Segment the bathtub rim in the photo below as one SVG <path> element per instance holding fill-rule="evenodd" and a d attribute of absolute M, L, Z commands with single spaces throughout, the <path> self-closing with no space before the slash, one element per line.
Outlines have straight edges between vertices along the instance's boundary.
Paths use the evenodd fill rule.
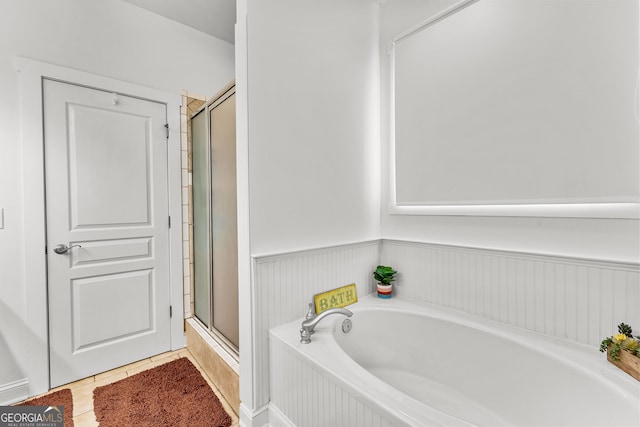
<path fill-rule="evenodd" d="M 429 317 L 462 325 L 512 341 L 579 371 L 598 383 L 618 393 L 622 399 L 640 402 L 640 384 L 632 378 L 607 361 L 605 356 L 591 346 L 558 338 L 458 310 L 397 296 L 389 300 L 381 300 L 371 294 L 360 298 L 360 302 L 347 307 L 355 313 L 365 311 L 388 311 Z M 378 406 L 386 413 L 410 425 L 418 425 L 426 419 L 440 425 L 452 425 L 469 426 L 474 425 L 467 421 L 427 405 L 378 378 L 350 357 L 334 338 L 333 333 L 341 333 L 342 315 L 332 320 L 327 319 L 317 327 L 310 344 L 300 344 L 299 339 L 299 328 L 303 318 L 269 329 L 270 340 L 275 339 L 293 349 L 297 357 L 302 358 L 336 383 Z M 333 351 L 342 352 L 345 360 L 336 364 L 336 358 L 330 356 Z M 380 393 L 385 393 L 385 401 L 379 398 Z M 635 415 L 640 421 L 640 408 Z M 388 393 L 389 388 L 398 393 Z"/>
<path fill-rule="evenodd" d="M 625 390 L 631 395 L 637 394 L 640 399 L 640 383 L 639 383 L 606 360 L 606 354 L 600 352 L 592 346 L 551 336 L 543 333 L 522 328 L 479 316 L 456 310 L 402 297 L 396 298 L 397 306 L 390 307 L 376 298 L 367 297 L 363 298 L 365 304 L 353 308 L 352 312 L 373 311 L 387 311 L 420 316 L 426 316 L 422 310 L 426 309 L 430 310 L 428 317 L 451 322 L 497 336 L 513 342 L 558 361 L 582 372 L 586 375 L 609 386 Z M 581 362 L 578 364 L 571 363 L 574 361 Z M 613 375 L 616 379 L 608 378 Z M 334 327 L 333 332 L 338 332 Z"/>
<path fill-rule="evenodd" d="M 340 366 L 335 363 L 335 359 L 328 355 L 335 351 L 344 352 L 334 339 L 331 330 L 341 324 L 342 318 L 332 321 L 328 321 L 324 326 L 316 328 L 316 332 L 312 337 L 311 344 L 300 344 L 299 339 L 300 324 L 297 320 L 269 330 L 269 346 L 274 345 L 274 341 L 293 350 L 291 356 L 308 364 L 321 375 L 327 377 L 330 381 L 348 391 L 350 395 L 375 405 L 387 417 L 394 420 L 394 426 L 398 425 L 395 420 L 407 426 L 420 426 L 427 417 L 433 426 L 452 427 L 474 427 L 474 425 L 456 417 L 425 405 L 380 379 L 368 371 L 345 353 Z M 317 352 L 309 348 L 315 341 L 327 350 L 319 358 Z M 275 404 L 280 417 L 287 415 Z M 411 400 L 411 405 L 407 405 L 399 396 Z M 297 340 L 290 340 L 291 335 L 297 333 Z M 272 395 L 273 378 L 270 382 L 270 395 Z M 269 406 L 274 408 L 274 403 L 271 399 Z M 379 397 L 383 392 L 385 396 L 384 400 Z M 398 391 L 390 394 L 389 390 Z M 414 408 L 421 408 L 417 412 Z"/>

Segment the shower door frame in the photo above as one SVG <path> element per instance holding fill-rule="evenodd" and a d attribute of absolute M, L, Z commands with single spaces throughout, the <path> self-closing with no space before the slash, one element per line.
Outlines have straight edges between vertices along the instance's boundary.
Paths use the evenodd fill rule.
<path fill-rule="evenodd" d="M 208 308 L 208 324 L 199 318 L 196 312 L 196 267 L 195 247 L 194 243 L 195 237 L 195 227 L 191 241 L 191 251 L 194 268 L 192 278 L 192 293 L 194 300 L 192 313 L 194 318 L 235 360 L 239 362 L 239 348 L 219 330 L 214 326 L 214 283 L 213 272 L 215 260 L 213 254 L 213 231 L 212 227 L 213 213 L 212 168 L 213 164 L 211 130 L 211 111 L 236 94 L 235 81 L 232 81 L 189 117 L 191 121 L 200 114 L 205 114 L 205 133 L 207 150 L 206 157 L 206 177 L 208 185 L 208 196 L 206 202 L 207 208 L 206 217 L 207 227 L 208 263 L 208 294 L 207 298 Z M 195 204 L 193 187 L 190 207 L 192 215 L 192 226 L 195 226 Z M 193 127 L 192 129 L 191 155 L 193 163 Z M 237 179 L 236 181 L 236 196 L 237 194 Z M 237 212 L 236 214 L 236 225 L 237 223 Z M 195 178 L 192 183 L 195 184 Z"/>

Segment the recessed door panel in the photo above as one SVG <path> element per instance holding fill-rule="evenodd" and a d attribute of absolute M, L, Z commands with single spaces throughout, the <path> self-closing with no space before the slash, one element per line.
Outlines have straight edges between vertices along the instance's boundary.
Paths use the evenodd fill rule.
<path fill-rule="evenodd" d="M 73 343 L 74 352 L 105 344 L 118 340 L 131 339 L 138 335 L 151 331 L 153 327 L 153 288 L 154 284 L 152 269 L 140 271 L 94 277 L 89 277 L 72 280 L 72 295 Z"/>
<path fill-rule="evenodd" d="M 149 174 L 149 165 L 152 154 L 150 150 L 149 117 L 102 109 L 84 105 L 68 104 L 69 175 L 71 188 L 70 195 L 72 228 L 87 227 L 114 226 L 150 224 L 150 194 L 153 190 Z"/>
<path fill-rule="evenodd" d="M 72 267 L 87 267 L 99 263 L 116 262 L 149 259 L 153 256 L 153 237 L 142 237 L 144 238 L 122 239 L 114 239 L 103 241 L 92 241 L 72 242 L 80 245 L 82 249 L 72 251 L 70 257 Z"/>

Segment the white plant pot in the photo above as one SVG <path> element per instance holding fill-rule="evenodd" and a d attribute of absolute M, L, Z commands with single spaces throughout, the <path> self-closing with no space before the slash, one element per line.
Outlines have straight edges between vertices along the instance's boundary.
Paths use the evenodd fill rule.
<path fill-rule="evenodd" d="M 377 296 L 380 298 L 386 299 L 390 299 L 392 296 L 393 285 L 386 285 L 379 283 L 377 285 Z"/>

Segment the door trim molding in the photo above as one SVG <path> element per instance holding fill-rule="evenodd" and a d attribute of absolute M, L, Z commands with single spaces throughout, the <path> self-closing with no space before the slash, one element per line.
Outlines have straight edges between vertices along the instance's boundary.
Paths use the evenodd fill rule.
<path fill-rule="evenodd" d="M 171 303 L 173 310 L 171 321 L 171 350 L 185 347 L 182 266 L 182 239 L 181 178 L 180 127 L 180 114 L 181 96 L 127 82 L 25 58 L 16 58 L 16 69 L 19 74 L 20 104 L 20 123 L 23 160 L 24 256 L 24 272 L 26 299 L 27 352 L 26 356 L 29 396 L 40 394 L 49 390 L 47 278 L 45 247 L 46 242 L 45 215 L 45 195 L 42 79 L 47 78 L 89 87 L 114 91 L 166 104 L 169 129 L 168 148 L 168 171 L 169 213 L 175 225 L 169 229 L 170 285 Z"/>

